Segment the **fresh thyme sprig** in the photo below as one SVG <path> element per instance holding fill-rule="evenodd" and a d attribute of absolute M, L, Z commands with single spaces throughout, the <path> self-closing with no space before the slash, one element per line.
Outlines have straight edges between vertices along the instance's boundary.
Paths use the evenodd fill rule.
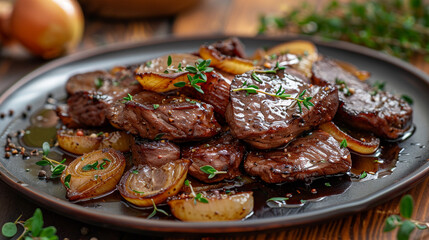
<path fill-rule="evenodd" d="M 233 92 L 240 91 L 246 91 L 248 95 L 249 94 L 261 93 L 264 94 L 282 99 L 286 99 L 295 100 L 297 105 L 298 105 L 299 111 L 301 114 L 302 112 L 302 108 L 301 104 L 308 109 L 315 105 L 310 101 L 313 97 L 304 97 L 304 94 L 305 96 L 307 90 L 304 89 L 297 97 L 293 97 L 289 94 L 284 94 L 285 90 L 283 89 L 282 91 L 282 86 L 280 86 L 276 93 L 270 93 L 259 89 L 259 87 L 254 85 L 249 85 L 245 82 L 243 87 L 241 88 L 237 88 L 232 90 Z"/>
<path fill-rule="evenodd" d="M 201 59 L 199 59 L 195 62 L 194 66 L 190 65 L 185 66 L 185 70 L 192 74 L 187 74 L 187 77 L 190 85 L 194 88 L 199 92 L 203 94 L 204 94 L 204 92 L 198 84 L 200 83 L 207 82 L 207 78 L 206 73 L 212 72 L 213 68 L 208 66 L 212 63 L 210 59 L 205 60 Z M 164 73 L 168 73 L 171 71 L 179 72 L 183 72 L 183 68 L 179 62 L 178 69 L 176 70 L 170 67 L 172 63 L 171 56 L 168 56 L 167 66 L 168 64 L 168 66 Z M 182 82 L 177 82 L 173 84 L 174 86 L 178 87 L 182 87 L 186 86 L 186 82 L 180 81 Z M 190 75 L 193 74 L 195 75 Z"/>
<path fill-rule="evenodd" d="M 338 90 L 343 92 L 345 96 L 351 96 L 353 93 L 352 89 L 351 91 L 350 89 L 345 82 L 346 81 L 344 81 L 340 79 L 336 78 L 335 83 L 335 84 L 339 86 L 338 89 Z"/>
<path fill-rule="evenodd" d="M 128 93 L 126 97 L 122 98 L 125 99 L 121 102 L 124 103 L 134 100 L 133 99 L 132 95 Z"/>
<path fill-rule="evenodd" d="M 64 159 L 60 162 L 57 161 L 52 159 L 48 158 L 48 155 L 50 151 L 50 146 L 48 142 L 44 142 L 42 146 L 43 153 L 42 160 L 35 163 L 40 166 L 45 166 L 49 165 L 52 173 L 50 178 L 57 178 L 61 176 L 66 167 L 66 165 L 62 164 L 67 160 L 65 159 Z"/>
<path fill-rule="evenodd" d="M 158 212 L 162 213 L 167 216 L 169 216 L 169 214 L 163 210 L 162 209 L 158 209 L 154 201 L 153 200 L 152 198 L 151 200 L 153 204 L 153 208 L 154 208 L 152 213 L 147 217 L 149 219 L 153 217 Z"/>
<path fill-rule="evenodd" d="M 218 174 L 225 174 L 228 172 L 226 171 L 219 171 L 217 170 L 213 167 L 209 165 L 205 165 L 205 166 L 200 167 L 200 170 L 205 173 L 208 174 L 209 174 L 208 179 L 212 179 L 214 177 Z"/>
<path fill-rule="evenodd" d="M 275 31 L 293 32 L 310 35 L 316 35 L 326 39 L 333 39 L 344 40 L 376 49 L 382 50 L 393 55 L 404 59 L 408 59 L 415 54 L 422 54 L 426 56 L 426 60 L 429 60 L 429 10 L 425 4 L 425 1 L 418 0 L 402 1 L 393 0 L 375 1 L 348 1 L 344 3 L 337 0 L 331 0 L 324 9 L 318 10 L 305 2 L 300 6 L 284 14 L 275 16 L 264 16 L 260 17 L 259 34 Z"/>
<path fill-rule="evenodd" d="M 413 211 L 413 200 L 412 196 L 407 194 L 401 198 L 400 203 L 400 215 L 391 215 L 386 218 L 384 227 L 383 231 L 388 232 L 393 230 L 399 227 L 397 234 L 397 240 L 409 239 L 410 234 L 414 231 L 415 228 L 422 230 L 429 229 L 429 223 L 411 219 Z"/>
<path fill-rule="evenodd" d="M 188 179 L 186 179 L 184 183 L 184 184 L 190 188 L 191 192 L 190 196 L 194 198 L 194 205 L 196 205 L 198 201 L 202 203 L 209 203 L 208 199 L 203 196 L 202 193 L 198 193 L 198 194 L 195 193 L 193 188 Z"/>

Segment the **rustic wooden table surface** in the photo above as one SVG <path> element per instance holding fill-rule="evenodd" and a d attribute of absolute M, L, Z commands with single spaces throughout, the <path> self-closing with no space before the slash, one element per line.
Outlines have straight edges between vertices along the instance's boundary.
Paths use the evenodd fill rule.
<path fill-rule="evenodd" d="M 129 42 L 144 41 L 153 37 L 197 36 L 219 34 L 246 36 L 256 36 L 259 15 L 265 13 L 277 13 L 288 9 L 297 4 L 290 1 L 266 0 L 262 1 L 234 0 L 217 1 L 213 0 L 206 0 L 193 8 L 174 17 L 125 21 L 118 21 L 94 19 L 86 19 L 86 26 L 83 41 L 75 51 L 84 51 L 102 45 L 120 42 Z M 284 229 L 275 232 L 237 235 L 220 237 L 218 239 L 391 239 L 395 238 L 395 233 L 383 233 L 384 220 L 388 215 L 398 213 L 400 196 L 385 202 L 370 210 L 338 219 L 334 219 L 317 224 Z M 90 239 L 94 237 L 101 239 L 149 239 L 153 237 L 137 235 L 89 225 L 59 215 L 42 208 L 45 220 L 45 225 L 53 225 L 57 227 L 60 238 L 79 239 Z M 17 46 L 6 46 L 1 50 L 0 67 L 0 92 L 2 92 L 12 84 L 30 71 L 47 62 L 30 56 Z M 13 221 L 22 213 L 24 219 L 28 218 L 38 206 L 33 203 L 0 181 L 0 224 L 7 221 Z M 413 218 L 429 222 L 429 175 L 419 184 L 406 192 L 413 196 L 415 203 L 415 210 Z M 417 57 L 411 61 L 417 67 L 429 74 L 429 64 L 423 61 L 423 57 Z M 429 239 L 429 231 L 415 231 L 412 236 L 413 239 Z M 89 228 L 88 234 L 81 235 L 81 227 Z M 202 236 L 203 239 L 214 239 L 214 237 Z M 164 239 L 173 239 L 173 236 L 165 236 Z M 319 1 L 310 1 L 319 4 L 324 4 Z"/>

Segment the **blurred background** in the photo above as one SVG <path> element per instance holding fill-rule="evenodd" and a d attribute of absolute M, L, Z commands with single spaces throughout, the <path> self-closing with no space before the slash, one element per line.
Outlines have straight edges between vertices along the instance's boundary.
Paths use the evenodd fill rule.
<path fill-rule="evenodd" d="M 266 0 L 262 1 L 250 0 L 120 0 L 0 0 L 0 93 L 29 72 L 46 63 L 61 57 L 111 44 L 140 42 L 152 39 L 215 35 L 242 36 L 304 34 L 313 35 L 326 40 L 337 39 L 351 42 L 379 50 L 409 62 L 429 74 L 429 6 L 426 0 L 382 0 L 378 1 L 320 0 L 295 1 L 289 0 Z M 315 228 L 305 227 L 271 234 L 253 235 L 259 239 L 291 236 L 296 239 L 317 237 L 353 238 L 350 231 L 354 224 L 357 236 L 391 239 L 394 235 L 381 233 L 386 211 L 396 211 L 399 197 L 369 211 L 357 214 L 348 218 L 325 223 Z M 90 227 L 90 234 L 82 234 L 81 229 L 84 224 L 68 219 L 62 219 L 56 224 L 62 235 L 74 239 L 89 239 L 93 236 L 97 236 L 101 239 L 135 239 L 131 235 L 96 227 Z M 9 219 L 24 208 L 32 212 L 36 206 L 14 193 L 9 195 L 10 188 L 0 181 L 0 197 L 12 198 L 20 207 L 12 208 L 0 213 L 0 220 Z M 429 199 L 428 177 L 424 182 L 410 191 L 419 207 L 422 196 Z M 59 216 L 46 211 L 48 223 Z M 420 232 L 414 237 L 424 239 L 429 235 Z M 421 206 L 424 214 L 428 209 Z"/>

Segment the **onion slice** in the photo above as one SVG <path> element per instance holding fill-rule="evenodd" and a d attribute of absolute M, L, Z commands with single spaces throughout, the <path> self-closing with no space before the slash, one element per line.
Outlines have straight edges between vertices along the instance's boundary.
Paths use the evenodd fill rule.
<path fill-rule="evenodd" d="M 175 217 L 183 221 L 222 221 L 239 220 L 244 218 L 250 214 L 253 210 L 254 204 L 253 192 L 244 192 L 232 195 L 224 194 L 205 196 L 209 203 L 203 203 L 196 201 L 192 198 L 172 200 L 168 202 L 172 213 Z"/>
<path fill-rule="evenodd" d="M 61 181 L 67 189 L 67 197 L 70 201 L 90 199 L 110 192 L 115 189 L 116 185 L 119 181 L 124 171 L 126 163 L 124 156 L 120 152 L 113 149 L 105 149 L 101 150 L 97 150 L 84 155 L 76 159 L 69 164 L 61 176 Z M 90 165 L 93 167 L 88 167 Z"/>
<path fill-rule="evenodd" d="M 208 60 L 206 59 L 211 59 L 211 65 L 228 73 L 235 74 L 235 75 L 244 73 L 255 69 L 253 62 L 249 60 L 237 57 L 233 57 L 229 56 L 223 54 L 212 46 L 204 45 L 200 47 L 199 53 L 203 59 Z"/>
<path fill-rule="evenodd" d="M 152 206 L 152 199 L 156 205 L 157 204 L 165 202 L 168 197 L 176 195 L 181 189 L 186 178 L 188 169 L 191 163 L 188 159 L 182 159 L 174 161 L 165 164 L 160 167 L 151 167 L 147 165 L 143 165 L 135 166 L 125 173 L 117 187 L 121 194 L 128 202 L 141 207 Z"/>
<path fill-rule="evenodd" d="M 380 141 L 379 139 L 375 137 L 371 137 L 369 141 L 362 141 L 355 138 L 351 136 L 344 132 L 340 129 L 332 122 L 328 122 L 323 124 L 322 124 L 318 127 L 322 130 L 328 133 L 332 136 L 338 141 L 340 142 L 344 140 L 344 138 L 347 142 L 347 147 L 352 150 L 358 153 L 363 154 L 371 154 L 375 152 L 379 147 Z"/>

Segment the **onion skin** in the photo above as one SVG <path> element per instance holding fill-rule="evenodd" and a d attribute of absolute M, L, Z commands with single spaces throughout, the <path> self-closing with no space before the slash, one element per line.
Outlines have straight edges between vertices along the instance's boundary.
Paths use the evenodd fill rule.
<path fill-rule="evenodd" d="M 216 49 L 212 46 L 204 46 L 204 45 L 200 47 L 199 53 L 203 59 L 211 59 L 211 65 L 228 73 L 234 74 L 235 75 L 244 73 L 256 69 L 252 61 L 245 59 L 234 57 L 227 56 L 221 53 Z"/>
<path fill-rule="evenodd" d="M 318 127 L 322 130 L 328 133 L 338 141 L 340 142 L 345 139 L 346 139 L 348 148 L 358 153 L 363 154 L 371 154 L 375 152 L 376 152 L 379 147 L 380 141 L 379 139 L 374 137 L 371 141 L 367 142 L 361 141 L 355 138 L 354 138 L 341 130 L 332 122 L 329 122 L 322 124 Z"/>
<path fill-rule="evenodd" d="M 244 218 L 250 214 L 253 211 L 254 201 L 252 192 L 245 192 L 232 195 L 222 194 L 215 196 L 206 196 L 208 203 L 195 202 L 193 198 L 180 199 L 168 201 L 168 205 L 170 206 L 172 214 L 177 218 L 183 221 L 224 221 L 239 220 Z"/>
<path fill-rule="evenodd" d="M 122 153 L 113 149 L 105 149 L 101 150 L 97 150 L 79 157 L 70 163 L 64 171 L 61 177 L 61 181 L 67 190 L 67 198 L 71 201 L 90 199 L 110 192 L 114 190 L 122 175 L 125 169 L 126 161 Z M 101 163 L 105 162 L 104 169 L 102 169 L 83 171 L 82 168 L 89 164 L 94 164 L 97 160 L 99 167 Z M 66 187 L 64 184 L 65 179 L 70 173 L 71 177 L 69 184 L 70 188 Z M 109 162 L 102 159 L 108 159 L 112 162 Z"/>
<path fill-rule="evenodd" d="M 165 202 L 167 198 L 176 195 L 181 189 L 186 178 L 188 169 L 191 164 L 190 160 L 184 159 L 169 162 L 158 168 L 147 166 L 149 165 L 143 165 L 135 166 L 125 173 L 117 187 L 124 199 L 137 206 L 144 207 L 153 206 L 152 199 L 155 204 L 157 204 Z"/>
<path fill-rule="evenodd" d="M 32 53 L 46 59 L 54 58 L 59 56 L 68 50 L 75 47 L 80 41 L 82 37 L 84 24 L 83 15 L 80 7 L 75 0 L 16 0 L 14 6 L 11 16 L 10 23 L 11 36 L 16 39 Z"/>

